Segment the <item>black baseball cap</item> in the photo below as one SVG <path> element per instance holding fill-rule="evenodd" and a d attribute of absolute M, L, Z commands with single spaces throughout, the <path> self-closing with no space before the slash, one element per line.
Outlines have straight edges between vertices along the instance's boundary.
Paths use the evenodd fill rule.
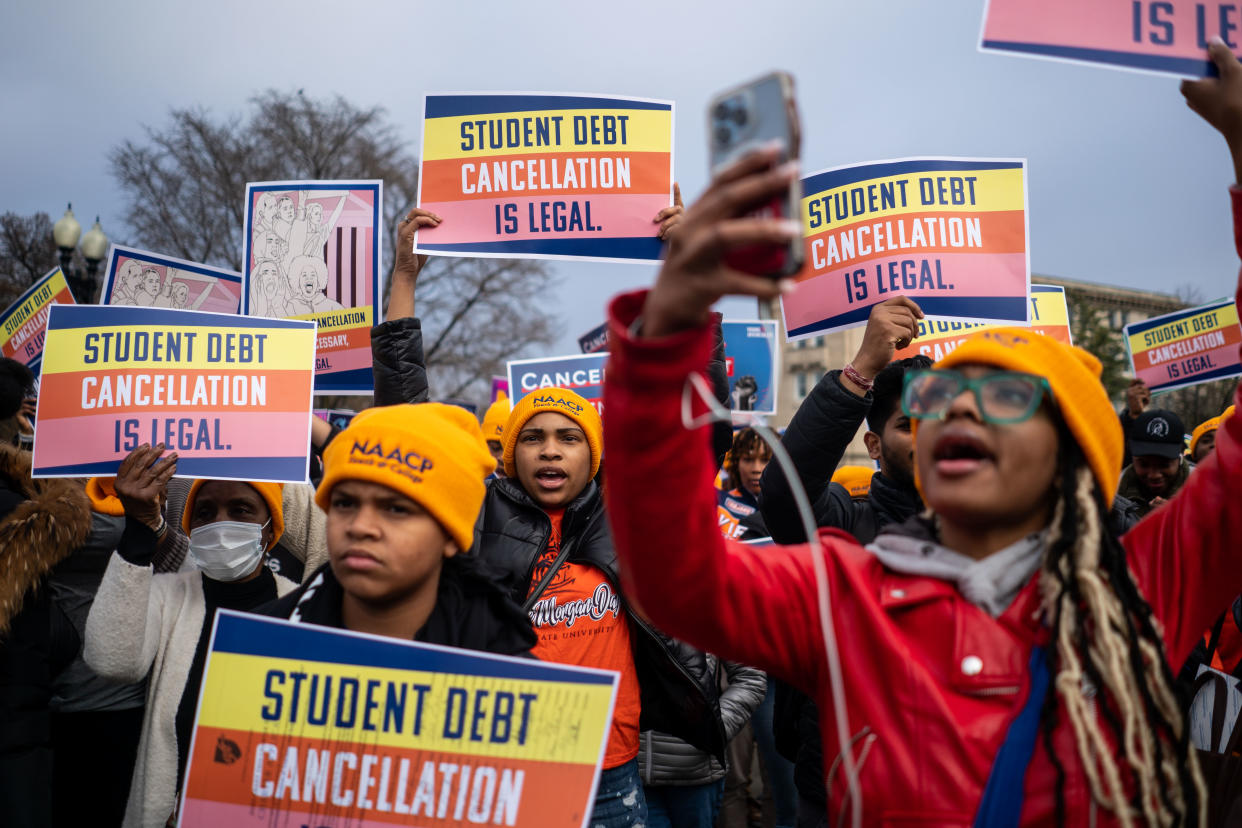
<path fill-rule="evenodd" d="M 1137 416 L 1130 426 L 1128 435 L 1131 456 L 1158 456 L 1170 459 L 1179 457 L 1184 453 L 1185 439 L 1185 431 L 1183 423 L 1177 415 L 1171 411 L 1162 409 L 1150 409 Z"/>

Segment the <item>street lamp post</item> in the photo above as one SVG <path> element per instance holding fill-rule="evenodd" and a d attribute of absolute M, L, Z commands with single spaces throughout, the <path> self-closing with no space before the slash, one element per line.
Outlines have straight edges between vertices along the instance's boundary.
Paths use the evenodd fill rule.
<path fill-rule="evenodd" d="M 107 254 L 109 241 L 103 232 L 97 215 L 94 226 L 83 236 L 80 223 L 75 218 L 70 204 L 64 215 L 53 225 L 53 239 L 58 249 L 61 268 L 77 300 L 86 303 L 94 302 L 96 297 L 98 273 L 101 262 Z M 73 265 L 73 254 L 81 239 L 80 250 L 87 265 L 84 273 Z"/>

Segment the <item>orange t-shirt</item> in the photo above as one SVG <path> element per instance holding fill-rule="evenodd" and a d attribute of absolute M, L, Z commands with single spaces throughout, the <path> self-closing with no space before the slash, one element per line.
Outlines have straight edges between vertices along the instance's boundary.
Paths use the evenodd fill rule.
<path fill-rule="evenodd" d="M 566 561 L 529 612 L 539 640 L 532 653 L 543 661 L 619 671 L 621 677 L 604 762 L 604 768 L 614 768 L 634 758 L 639 748 L 640 693 L 634 662 L 630 627 L 617 590 L 604 573 L 596 567 Z M 531 590 L 540 582 L 560 551 L 563 510 L 547 512 L 552 524 L 548 547 L 537 562 L 532 577 Z"/>

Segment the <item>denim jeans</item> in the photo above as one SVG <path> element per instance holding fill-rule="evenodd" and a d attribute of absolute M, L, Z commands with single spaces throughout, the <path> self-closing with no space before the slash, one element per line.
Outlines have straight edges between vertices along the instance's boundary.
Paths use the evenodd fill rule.
<path fill-rule="evenodd" d="M 646 786 L 645 791 L 648 812 L 647 828 L 713 828 L 719 809 L 724 787 L 724 778 L 714 783 L 686 786 Z"/>
<path fill-rule="evenodd" d="M 794 782 L 794 765 L 783 757 L 776 749 L 773 720 L 775 692 L 770 678 L 764 699 L 753 715 L 751 722 L 755 741 L 766 769 L 767 781 L 775 809 L 775 823 L 778 828 L 793 828 L 796 822 L 797 802 L 797 791 Z"/>
<path fill-rule="evenodd" d="M 647 807 L 637 761 L 635 759 L 614 768 L 602 770 L 589 825 L 593 828 L 645 828 L 647 821 Z"/>

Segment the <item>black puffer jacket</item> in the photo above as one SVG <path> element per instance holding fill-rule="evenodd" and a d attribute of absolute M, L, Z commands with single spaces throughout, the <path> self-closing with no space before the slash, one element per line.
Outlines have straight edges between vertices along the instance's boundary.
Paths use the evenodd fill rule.
<path fill-rule="evenodd" d="M 634 633 L 634 657 L 641 693 L 641 730 L 659 730 L 678 737 L 723 761 L 726 743 L 718 705 L 719 691 L 704 653 L 660 633 L 626 606 Z M 551 531 L 551 520 L 513 479 L 502 478 L 490 481 L 476 529 L 474 551 L 494 569 L 504 572 L 515 602 L 525 602 L 536 562 L 546 549 Z M 593 481 L 565 510 L 562 526 L 562 544 L 573 544 L 566 561 L 593 566 L 603 572 L 614 584 L 619 584 L 618 565 L 599 487 Z"/>

